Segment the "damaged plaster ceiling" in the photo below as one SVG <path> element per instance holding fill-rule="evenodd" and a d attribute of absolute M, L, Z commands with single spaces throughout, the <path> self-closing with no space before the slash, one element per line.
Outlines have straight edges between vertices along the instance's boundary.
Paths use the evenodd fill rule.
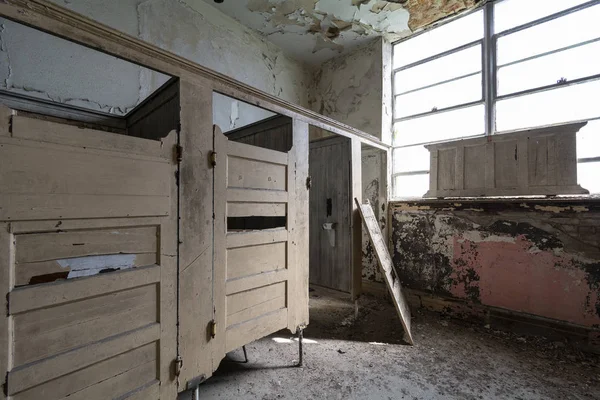
<path fill-rule="evenodd" d="M 443 18 L 474 6 L 478 0 L 393 0 L 389 1 L 369 0 L 223 0 L 219 3 L 213 0 L 204 0 L 222 12 L 237 20 L 244 25 L 258 32 L 283 50 L 288 56 L 311 65 L 319 65 L 331 58 L 347 53 L 379 36 L 383 36 L 390 40 L 396 40 L 409 35 L 416 30 Z M 192 4 L 194 0 L 183 0 Z"/>

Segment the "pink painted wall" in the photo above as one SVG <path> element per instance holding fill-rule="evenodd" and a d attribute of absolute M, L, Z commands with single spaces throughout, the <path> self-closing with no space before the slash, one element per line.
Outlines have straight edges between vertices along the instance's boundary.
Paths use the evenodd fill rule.
<path fill-rule="evenodd" d="M 410 288 L 485 306 L 490 306 L 543 317 L 591 328 L 600 328 L 600 201 L 583 203 L 579 200 L 539 200 L 506 202 L 490 201 L 451 202 L 440 200 L 406 203 L 392 203 L 390 207 L 391 233 L 391 248 L 395 266 L 405 285 Z"/>
<path fill-rule="evenodd" d="M 492 241 L 476 243 L 465 239 L 460 233 L 454 236 L 452 265 L 455 271 L 453 275 L 456 280 L 470 268 L 479 276 L 477 283 L 482 304 L 498 307 L 588 326 L 600 323 L 600 317 L 596 312 L 595 305 L 599 300 L 598 293 L 590 291 L 590 283 L 587 278 L 587 273 L 574 264 L 572 255 L 555 255 L 553 251 L 530 250 L 536 246 L 523 235 L 517 236 L 513 243 L 502 241 L 496 242 Z M 450 291 L 456 298 L 468 298 L 464 284 L 458 283 L 450 286 Z"/>

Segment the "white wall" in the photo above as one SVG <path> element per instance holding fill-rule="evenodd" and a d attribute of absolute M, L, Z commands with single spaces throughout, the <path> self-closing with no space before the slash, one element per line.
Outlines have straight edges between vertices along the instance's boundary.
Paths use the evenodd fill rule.
<path fill-rule="evenodd" d="M 384 93 L 383 60 L 384 42 L 379 38 L 349 54 L 326 62 L 315 74 L 314 82 L 315 88 L 311 94 L 310 103 L 313 110 L 371 134 L 379 138 L 382 138 L 382 105 Z"/>
<path fill-rule="evenodd" d="M 114 28 L 139 38 L 264 91 L 299 105 L 308 106 L 308 89 L 312 77 L 305 66 L 284 56 L 281 50 L 201 0 L 51 0 L 59 5 L 73 10 Z M 124 114 L 167 79 L 157 74 L 122 61 L 38 32 L 33 35 L 25 27 L 0 19 L 0 84 L 3 88 L 56 101 Z M 225 129 L 242 126 L 243 118 L 231 116 L 236 111 L 242 116 L 248 114 L 244 104 L 225 104 L 222 98 L 218 102 L 218 123 Z"/>

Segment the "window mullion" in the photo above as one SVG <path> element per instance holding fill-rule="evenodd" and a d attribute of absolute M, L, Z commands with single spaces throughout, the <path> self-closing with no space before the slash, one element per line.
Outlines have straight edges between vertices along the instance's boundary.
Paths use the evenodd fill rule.
<path fill-rule="evenodd" d="M 485 5 L 484 12 L 484 37 L 482 49 L 483 89 L 483 95 L 485 103 L 485 119 L 486 135 L 491 135 L 495 133 L 496 127 L 496 89 L 497 78 L 496 55 L 496 39 L 494 35 L 494 3 L 490 2 Z"/>

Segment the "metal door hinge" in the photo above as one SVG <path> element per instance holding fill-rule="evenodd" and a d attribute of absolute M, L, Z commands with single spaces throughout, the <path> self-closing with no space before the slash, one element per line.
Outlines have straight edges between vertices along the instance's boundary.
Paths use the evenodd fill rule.
<path fill-rule="evenodd" d="M 175 152 L 175 160 L 178 164 L 179 163 L 182 161 L 183 153 L 183 147 L 179 145 L 177 145 L 176 144 L 174 154 Z"/>
<path fill-rule="evenodd" d="M 306 182 L 306 186 L 307 190 L 310 190 L 312 182 L 311 181 L 311 177 L 309 177 L 311 176 L 307 177 Z"/>
<path fill-rule="evenodd" d="M 216 336 L 217 330 L 217 325 L 215 320 L 212 320 L 209 325 L 209 330 L 211 338 L 213 338 L 213 340 Z"/>
<path fill-rule="evenodd" d="M 177 357 L 175 360 L 175 376 L 180 376 L 183 365 L 183 360 L 181 356 L 177 356 Z"/>
<path fill-rule="evenodd" d="M 210 156 L 210 160 L 212 167 L 215 167 L 217 164 L 217 153 L 214 151 L 212 151 Z"/>

